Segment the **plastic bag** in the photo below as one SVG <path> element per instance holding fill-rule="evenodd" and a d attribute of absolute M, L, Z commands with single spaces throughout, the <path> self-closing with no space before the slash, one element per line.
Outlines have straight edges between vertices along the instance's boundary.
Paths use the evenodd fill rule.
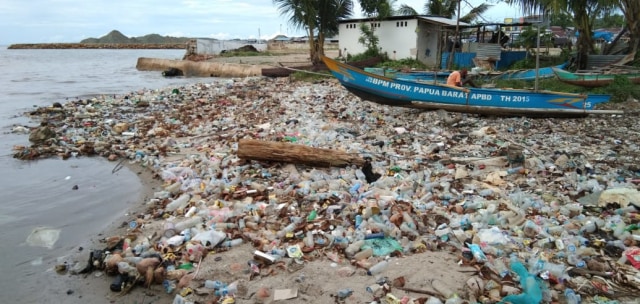
<path fill-rule="evenodd" d="M 369 248 L 373 248 L 373 256 L 384 256 L 388 255 L 397 250 L 402 251 L 403 249 L 400 243 L 396 240 L 392 238 L 387 237 L 383 238 L 369 239 L 365 240 L 365 244 L 361 247 L 361 251 Z"/>
<path fill-rule="evenodd" d="M 624 254 L 629 262 L 634 268 L 639 269 L 640 269 L 640 248 L 636 247 L 632 247 L 627 249 L 624 253 Z"/>

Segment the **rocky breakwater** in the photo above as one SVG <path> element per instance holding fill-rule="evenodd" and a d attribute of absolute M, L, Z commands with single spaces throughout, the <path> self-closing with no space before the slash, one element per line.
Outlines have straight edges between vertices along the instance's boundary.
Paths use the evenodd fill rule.
<path fill-rule="evenodd" d="M 185 49 L 187 44 L 181 43 L 164 43 L 160 44 L 152 43 L 26 43 L 24 44 L 13 44 L 8 47 L 8 49 Z"/>
<path fill-rule="evenodd" d="M 262 302 L 294 298 L 311 303 L 385 301 L 389 303 L 459 303 L 465 298 L 472 302 L 495 303 L 502 299 L 514 303 L 587 301 L 613 303 L 636 298 L 640 284 L 640 232 L 639 153 L 640 131 L 635 117 L 615 115 L 571 120 L 555 119 L 494 118 L 388 107 L 359 100 L 333 80 L 310 83 L 291 83 L 286 79 L 243 78 L 181 87 L 133 92 L 124 96 L 99 96 L 35 110 L 28 114 L 48 122 L 34 129 L 33 146 L 15 147 L 15 158 L 103 156 L 151 169 L 164 185 L 144 205 L 146 212 L 129 216 L 126 232 L 104 238 L 104 242 L 85 259 L 71 260 L 59 267 L 60 273 L 106 272 L 105 286 L 118 294 L 148 289 L 174 299 L 174 303 L 253 301 Z M 299 164 L 292 155 L 301 146 L 311 149 L 329 149 L 361 157 L 363 162 L 339 167 Z M 289 151 L 243 151 L 245 141 L 277 144 L 290 147 Z M 262 153 L 270 155 L 270 161 L 242 158 Z"/>

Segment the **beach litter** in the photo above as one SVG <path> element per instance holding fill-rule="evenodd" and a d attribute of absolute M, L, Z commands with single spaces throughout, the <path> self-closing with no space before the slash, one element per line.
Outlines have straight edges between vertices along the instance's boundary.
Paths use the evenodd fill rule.
<path fill-rule="evenodd" d="M 56 135 L 38 136 L 31 146 L 16 146 L 14 157 L 22 160 L 99 156 L 150 170 L 163 187 L 144 203 L 147 212 L 130 216 L 123 234 L 106 237 L 88 261 L 80 261 L 79 272 L 104 271 L 112 281 L 104 284 L 121 295 L 135 288 L 160 288 L 177 303 L 205 301 L 227 303 L 239 300 L 324 302 L 337 301 L 376 301 L 383 303 L 459 303 L 470 298 L 485 304 L 509 300 L 521 303 L 546 303 L 576 298 L 611 303 L 635 298 L 640 288 L 639 262 L 640 212 L 637 191 L 640 176 L 639 127 L 633 117 L 617 116 L 576 119 L 545 119 L 501 118 L 387 107 L 359 100 L 333 80 L 293 84 L 286 79 L 249 78 L 241 79 L 216 79 L 209 83 L 69 101 L 60 107 L 42 107 L 28 114 L 47 123 L 45 127 Z M 435 278 L 438 267 L 448 270 L 447 278 Z M 402 283 L 387 284 L 387 276 L 402 277 Z M 438 266 L 420 259 L 437 256 Z M 269 282 L 283 276 L 295 278 L 288 281 Z M 323 271 L 331 275 L 319 282 Z"/>
<path fill-rule="evenodd" d="M 60 229 L 56 229 L 47 227 L 37 227 L 30 233 L 26 240 L 26 243 L 31 246 L 38 247 L 44 247 L 49 249 L 53 248 L 53 247 L 59 238 L 60 234 Z"/>

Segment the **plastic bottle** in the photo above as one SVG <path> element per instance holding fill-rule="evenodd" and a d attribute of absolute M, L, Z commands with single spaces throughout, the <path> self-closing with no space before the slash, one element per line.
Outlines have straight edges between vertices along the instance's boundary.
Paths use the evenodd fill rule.
<path fill-rule="evenodd" d="M 387 260 L 383 260 L 370 267 L 368 271 L 367 272 L 368 275 L 373 276 L 377 275 L 384 271 L 385 271 L 388 266 L 388 262 Z"/>
<path fill-rule="evenodd" d="M 361 186 L 361 184 L 360 182 L 356 182 L 349 190 L 349 192 L 352 196 L 356 196 Z"/>
<path fill-rule="evenodd" d="M 405 223 L 412 229 L 416 229 L 416 224 L 414 220 L 408 212 L 404 211 L 402 212 L 404 223 Z"/>
<path fill-rule="evenodd" d="M 400 230 L 407 233 L 417 237 L 421 236 L 420 235 L 418 231 L 411 227 L 410 228 L 410 224 L 403 222 L 400 226 Z"/>
<path fill-rule="evenodd" d="M 566 301 L 567 304 L 578 304 L 582 301 L 581 300 L 580 296 L 575 293 L 575 291 L 569 288 L 567 288 L 564 293 Z"/>
<path fill-rule="evenodd" d="M 224 230 L 229 229 L 233 229 L 237 228 L 238 225 L 234 223 L 220 222 L 216 223 L 213 223 L 211 226 L 212 229 Z"/>
<path fill-rule="evenodd" d="M 224 283 L 220 281 L 216 280 L 206 280 L 204 286 L 209 289 L 213 289 L 217 290 L 223 288 L 228 286 Z"/>
<path fill-rule="evenodd" d="M 476 262 L 478 262 L 482 263 L 487 262 L 487 258 L 484 253 L 481 249 L 477 244 L 467 244 L 473 255 Z"/>
<path fill-rule="evenodd" d="M 315 209 L 313 210 L 309 213 L 309 214 L 306 219 L 309 223 L 310 222 L 316 219 L 317 215 L 317 211 Z"/>
<path fill-rule="evenodd" d="M 507 174 L 511 175 L 512 174 L 520 173 L 521 174 L 525 172 L 525 171 L 523 167 L 514 167 L 516 168 L 511 168 L 507 170 Z"/>
<path fill-rule="evenodd" d="M 291 232 L 295 229 L 296 225 L 300 222 L 301 218 L 296 218 L 298 219 L 294 219 L 290 224 L 286 226 L 277 233 L 277 237 L 282 238 L 286 236 L 286 234 Z M 247 226 L 249 225 L 247 222 Z"/>
<path fill-rule="evenodd" d="M 314 248 L 314 239 L 313 234 L 311 230 L 307 231 L 306 235 L 303 240 L 306 247 L 309 248 Z"/>
<path fill-rule="evenodd" d="M 183 209 L 188 203 L 191 198 L 191 196 L 189 193 L 185 193 L 179 196 L 179 197 L 168 204 L 167 205 L 165 209 L 169 212 L 172 212 L 179 209 Z"/>
<path fill-rule="evenodd" d="M 239 239 L 227 240 L 223 241 L 220 245 L 223 247 L 234 247 L 242 244 L 243 243 L 243 239 L 241 238 L 237 238 Z"/>
<path fill-rule="evenodd" d="M 509 270 L 506 266 L 502 259 L 503 258 L 497 258 L 493 260 L 491 266 L 493 266 L 494 271 L 501 277 L 503 278 L 507 275 L 509 274 Z"/>
<path fill-rule="evenodd" d="M 193 227 L 203 222 L 204 221 L 202 217 L 198 216 L 195 216 L 179 222 L 175 224 L 175 229 L 178 231 L 182 231 L 189 228 Z"/>
<path fill-rule="evenodd" d="M 372 256 L 373 254 L 373 248 L 369 248 L 362 250 L 354 255 L 353 258 L 357 261 L 363 260 L 368 258 Z"/>
<path fill-rule="evenodd" d="M 361 215 L 359 214 L 355 216 L 355 228 L 358 228 L 362 223 L 363 219 Z"/>
<path fill-rule="evenodd" d="M 359 240 L 350 244 L 345 250 L 345 254 L 348 258 L 349 257 L 353 256 L 356 252 L 360 250 L 360 248 L 364 245 L 365 241 L 363 240 Z"/>

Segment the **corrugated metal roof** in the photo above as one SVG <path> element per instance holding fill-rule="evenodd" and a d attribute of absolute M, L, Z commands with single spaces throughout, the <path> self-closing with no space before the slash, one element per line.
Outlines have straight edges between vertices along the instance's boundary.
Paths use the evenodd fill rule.
<path fill-rule="evenodd" d="M 457 24 L 457 20 L 445 18 L 444 17 L 432 16 L 418 16 L 417 19 L 419 19 L 427 21 L 434 23 L 442 24 L 443 25 L 454 26 Z M 461 26 L 469 26 L 470 24 L 463 22 L 459 22 L 460 27 Z"/>

